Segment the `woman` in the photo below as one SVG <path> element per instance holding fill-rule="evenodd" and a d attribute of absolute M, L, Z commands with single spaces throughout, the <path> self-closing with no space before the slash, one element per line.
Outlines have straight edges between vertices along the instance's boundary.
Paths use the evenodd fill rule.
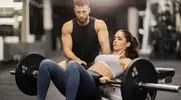
<path fill-rule="evenodd" d="M 131 61 L 139 56 L 138 52 L 137 52 L 139 44 L 135 37 L 133 37 L 131 33 L 129 31 L 125 30 L 119 30 L 115 35 L 115 37 L 113 43 L 113 47 L 114 53 L 110 55 L 101 55 L 97 56 L 95 60 L 95 64 L 92 66 L 87 70 L 84 69 L 82 65 L 74 61 L 70 61 L 67 63 L 67 67 L 66 71 L 62 68 L 60 67 L 54 62 L 50 60 L 45 60 L 41 62 L 40 67 L 37 86 L 38 86 L 38 100 L 45 100 L 46 94 L 50 83 L 50 79 L 52 80 L 55 85 L 62 94 L 66 96 L 66 100 L 98 100 L 100 99 L 102 95 L 102 91 L 100 85 L 105 83 L 106 80 L 114 79 L 118 76 L 123 73 L 127 66 Z"/>

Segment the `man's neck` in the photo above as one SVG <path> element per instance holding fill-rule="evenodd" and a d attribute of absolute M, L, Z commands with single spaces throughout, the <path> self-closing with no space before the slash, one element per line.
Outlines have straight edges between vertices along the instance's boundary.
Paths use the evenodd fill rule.
<path fill-rule="evenodd" d="M 81 23 L 77 20 L 78 25 L 83 26 L 89 25 L 88 24 L 90 20 L 88 16 L 88 20 L 84 23 Z"/>

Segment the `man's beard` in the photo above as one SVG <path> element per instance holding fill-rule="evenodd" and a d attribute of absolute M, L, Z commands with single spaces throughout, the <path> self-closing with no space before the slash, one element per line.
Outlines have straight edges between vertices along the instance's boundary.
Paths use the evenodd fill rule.
<path fill-rule="evenodd" d="M 83 24 L 87 22 L 88 18 L 84 18 L 82 19 L 78 19 L 78 22 L 81 24 Z"/>

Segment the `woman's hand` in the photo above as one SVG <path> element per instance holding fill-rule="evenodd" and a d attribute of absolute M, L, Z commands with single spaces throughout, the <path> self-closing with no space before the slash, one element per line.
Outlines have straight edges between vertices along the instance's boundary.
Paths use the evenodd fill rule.
<path fill-rule="evenodd" d="M 99 81 L 103 84 L 105 84 L 107 80 L 108 81 L 111 79 L 108 77 L 102 77 L 98 79 L 100 80 Z"/>
<path fill-rule="evenodd" d="M 106 86 L 110 87 L 108 86 L 115 87 L 120 87 L 120 84 L 109 84 L 109 85 L 105 83 L 107 82 L 105 81 L 109 81 L 111 79 L 108 77 L 103 77 L 99 78 L 99 79 L 102 84 L 106 84 L 107 85 Z"/>

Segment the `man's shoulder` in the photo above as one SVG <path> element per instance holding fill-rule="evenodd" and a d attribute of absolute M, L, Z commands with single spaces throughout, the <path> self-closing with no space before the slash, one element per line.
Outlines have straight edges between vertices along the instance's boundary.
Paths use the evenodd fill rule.
<path fill-rule="evenodd" d="M 95 24 L 96 30 L 98 27 L 98 29 L 105 26 L 106 24 L 104 21 L 104 20 L 96 18 L 95 20 Z"/>
<path fill-rule="evenodd" d="M 70 29 L 72 29 L 72 24 L 73 26 L 72 21 L 73 20 L 70 20 L 68 21 L 63 24 L 63 28 Z"/>
<path fill-rule="evenodd" d="M 95 24 L 98 25 L 105 24 L 104 20 L 98 18 L 94 18 L 95 20 Z"/>
<path fill-rule="evenodd" d="M 68 20 L 70 21 L 65 22 L 62 28 L 62 31 L 66 32 L 64 31 L 71 33 L 73 28 L 72 24 L 73 26 L 72 21 L 73 20 Z"/>
<path fill-rule="evenodd" d="M 72 23 L 73 19 L 69 20 L 68 21 L 63 24 L 65 25 L 72 25 Z"/>
<path fill-rule="evenodd" d="M 98 18 L 94 18 L 96 23 L 100 23 L 105 22 L 103 20 Z"/>

